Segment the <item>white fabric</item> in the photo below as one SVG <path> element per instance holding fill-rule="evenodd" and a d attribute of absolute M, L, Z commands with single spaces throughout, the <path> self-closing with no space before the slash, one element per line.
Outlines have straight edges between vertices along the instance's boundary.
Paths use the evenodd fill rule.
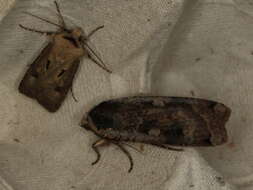
<path fill-rule="evenodd" d="M 31 28 L 55 30 L 54 27 L 22 13 L 25 10 L 57 22 L 56 11 L 52 0 L 24 0 L 15 2 L 15 5 L 1 22 L 0 35 L 0 108 L 0 190 L 61 190 L 74 189 L 87 190 L 108 189 L 113 190 L 136 189 L 187 190 L 191 189 L 228 190 L 238 189 L 247 190 L 252 189 L 253 179 L 252 171 L 253 159 L 252 143 L 253 103 L 253 5 L 251 0 L 133 0 L 108 0 L 104 1 L 92 0 L 58 1 L 68 26 L 79 25 L 87 32 L 100 25 L 105 25 L 104 29 L 98 32 L 92 37 L 91 42 L 114 74 L 109 75 L 99 68 L 88 59 L 84 59 L 74 81 L 74 93 L 79 100 L 77 104 L 69 94 L 59 111 L 53 114 L 46 111 L 37 102 L 18 93 L 17 87 L 27 68 L 37 56 L 46 43 L 47 37 L 21 29 L 17 24 L 23 24 Z M 147 145 L 145 145 L 142 154 L 130 149 L 135 164 L 132 173 L 127 173 L 129 165 L 127 157 L 114 146 L 101 148 L 102 159 L 96 166 L 90 166 L 96 155 L 91 148 L 91 144 L 98 138 L 78 126 L 83 115 L 99 102 L 111 98 L 138 94 L 140 93 L 174 96 L 193 96 L 220 101 L 232 108 L 232 114 L 227 126 L 229 141 L 226 145 L 212 148 L 185 148 L 185 152 L 174 152 Z M 4 12 L 6 7 L 0 2 Z M 140 144 L 134 144 L 138 148 Z"/>

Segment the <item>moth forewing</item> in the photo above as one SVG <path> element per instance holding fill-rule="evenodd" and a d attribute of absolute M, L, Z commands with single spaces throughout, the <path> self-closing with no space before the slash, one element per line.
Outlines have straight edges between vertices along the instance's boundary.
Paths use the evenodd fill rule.
<path fill-rule="evenodd" d="M 132 142 L 136 142 L 149 144 L 173 150 L 181 150 L 170 147 L 173 146 L 214 146 L 224 144 L 228 139 L 225 125 L 229 118 L 232 111 L 226 106 L 224 104 L 209 100 L 193 98 L 177 97 L 147 96 L 135 96 L 110 100 L 102 102 L 89 111 L 87 115 L 87 121 L 82 123 L 84 128 L 92 131 L 104 141 L 108 141 L 119 146 L 125 141 Z M 97 162 L 100 157 L 97 147 L 102 144 L 97 142 L 92 145 L 94 150 L 96 149 L 98 156 Z M 132 168 L 132 162 L 130 159 Z"/>
<path fill-rule="evenodd" d="M 45 108 L 50 112 L 54 112 L 58 110 L 65 98 L 68 92 L 72 87 L 73 80 L 79 66 L 80 61 L 82 57 L 89 54 L 90 49 L 88 50 L 84 45 L 86 44 L 85 40 L 87 40 L 92 35 L 85 36 L 82 28 L 78 27 L 71 29 L 66 28 L 66 26 L 59 8 L 58 4 L 55 2 L 60 21 L 60 24 L 57 24 L 32 14 L 28 13 L 30 15 L 37 18 L 59 27 L 59 30 L 55 32 L 43 31 L 33 29 L 20 25 L 24 29 L 42 34 L 46 34 L 50 38 L 48 44 L 39 55 L 31 65 L 27 71 L 21 82 L 19 86 L 19 91 L 24 94 L 31 98 L 35 99 Z M 93 29 L 92 34 L 96 31 L 103 27 L 99 26 L 94 31 Z M 97 62 L 94 63 L 98 64 Z"/>

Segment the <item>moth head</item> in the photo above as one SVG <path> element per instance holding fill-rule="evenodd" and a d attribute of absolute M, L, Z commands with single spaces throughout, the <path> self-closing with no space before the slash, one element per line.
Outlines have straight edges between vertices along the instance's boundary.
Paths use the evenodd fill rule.
<path fill-rule="evenodd" d="M 90 116 L 84 116 L 81 122 L 81 127 L 85 128 L 86 130 L 90 130 L 95 132 L 96 130 L 97 132 L 97 129 L 92 120 Z"/>
<path fill-rule="evenodd" d="M 83 28 L 78 27 L 76 28 L 75 28 L 71 31 L 71 35 L 75 40 L 75 41 L 80 43 L 81 42 L 82 42 L 85 35 L 83 30 L 81 29 Z"/>

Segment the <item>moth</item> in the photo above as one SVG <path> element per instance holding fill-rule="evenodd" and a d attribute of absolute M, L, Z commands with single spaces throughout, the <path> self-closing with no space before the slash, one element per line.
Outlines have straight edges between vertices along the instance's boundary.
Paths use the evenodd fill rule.
<path fill-rule="evenodd" d="M 98 147 L 111 143 L 117 145 L 128 157 L 130 161 L 130 167 L 128 172 L 131 172 L 133 165 L 133 160 L 129 152 L 124 147 L 125 142 L 135 142 L 144 143 L 172 150 L 180 151 L 181 149 L 170 146 L 179 146 L 183 147 L 192 146 L 216 146 L 227 142 L 228 137 L 226 132 L 225 125 L 229 118 L 231 113 L 231 109 L 221 103 L 209 100 L 195 98 L 156 96 L 136 96 L 132 97 L 127 97 L 105 101 L 99 104 L 89 111 L 82 121 L 81 126 L 97 135 L 100 139 L 91 145 L 97 155 L 97 159 L 91 164 L 95 164 L 100 160 L 100 155 Z"/>
<path fill-rule="evenodd" d="M 82 57 L 87 56 L 100 67 L 109 73 L 111 72 L 105 65 L 103 62 L 90 47 L 88 43 L 89 38 L 96 32 L 105 26 L 100 26 L 91 31 L 87 36 L 80 27 L 69 29 L 66 25 L 60 10 L 59 6 L 56 1 L 54 1 L 59 18 L 60 24 L 55 23 L 30 13 L 25 13 L 58 27 L 59 31 L 44 31 L 33 29 L 20 25 L 20 27 L 26 30 L 47 35 L 49 39 L 48 43 L 39 55 L 30 66 L 23 78 L 19 86 L 19 92 L 24 94 L 29 97 L 35 99 L 45 108 L 50 112 L 54 112 L 58 110 L 70 89 L 72 93 L 72 86 L 73 80 L 79 66 Z"/>

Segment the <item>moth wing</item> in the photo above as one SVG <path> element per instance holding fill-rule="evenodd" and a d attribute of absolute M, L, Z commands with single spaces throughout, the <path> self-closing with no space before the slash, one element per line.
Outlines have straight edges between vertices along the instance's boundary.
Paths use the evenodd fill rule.
<path fill-rule="evenodd" d="M 37 90 L 38 92 L 37 85 L 37 81 L 41 76 L 42 75 L 41 71 L 43 67 L 44 64 L 45 66 L 53 44 L 51 42 L 47 44 L 47 45 L 38 56 L 35 60 L 30 66 L 25 75 L 20 83 L 19 88 L 19 92 L 24 94 L 29 97 L 34 98 L 36 98 Z"/>
<path fill-rule="evenodd" d="M 76 72 L 78 68 L 80 61 L 79 59 L 71 61 L 73 62 L 67 64 L 68 68 L 62 71 L 63 63 L 56 62 L 54 56 L 50 55 L 51 51 L 53 47 L 53 43 L 51 42 L 43 49 L 41 53 L 32 64 L 27 71 L 19 86 L 19 91 L 27 96 L 37 100 L 40 104 L 48 110 L 48 111 L 53 112 L 57 111 L 62 103 L 66 96 L 68 91 L 72 85 L 73 79 Z"/>
<path fill-rule="evenodd" d="M 46 83 L 46 86 L 40 85 L 42 86 L 41 91 L 36 97 L 36 98 L 40 104 L 44 106 L 45 108 L 51 112 L 53 112 L 57 111 L 59 107 L 60 107 L 68 92 L 72 85 L 74 77 L 79 65 L 80 61 L 81 60 L 76 60 L 71 63 L 70 63 L 68 68 L 67 70 L 57 69 L 52 73 L 52 77 L 49 77 L 49 80 L 42 80 L 45 85 L 45 81 L 49 83 Z M 57 77 L 57 79 L 51 80 L 50 79 L 54 78 Z"/>
<path fill-rule="evenodd" d="M 124 98 L 103 102 L 93 109 L 89 114 L 98 129 L 109 129 L 108 132 L 112 129 L 127 136 L 125 140 L 129 139 L 133 141 L 148 143 L 152 144 L 202 146 L 209 146 L 222 144 L 227 141 L 227 136 L 225 126 L 230 114 L 230 109 L 224 105 L 217 102 L 210 101 L 201 99 L 177 97 L 132 97 L 128 98 Z"/>

